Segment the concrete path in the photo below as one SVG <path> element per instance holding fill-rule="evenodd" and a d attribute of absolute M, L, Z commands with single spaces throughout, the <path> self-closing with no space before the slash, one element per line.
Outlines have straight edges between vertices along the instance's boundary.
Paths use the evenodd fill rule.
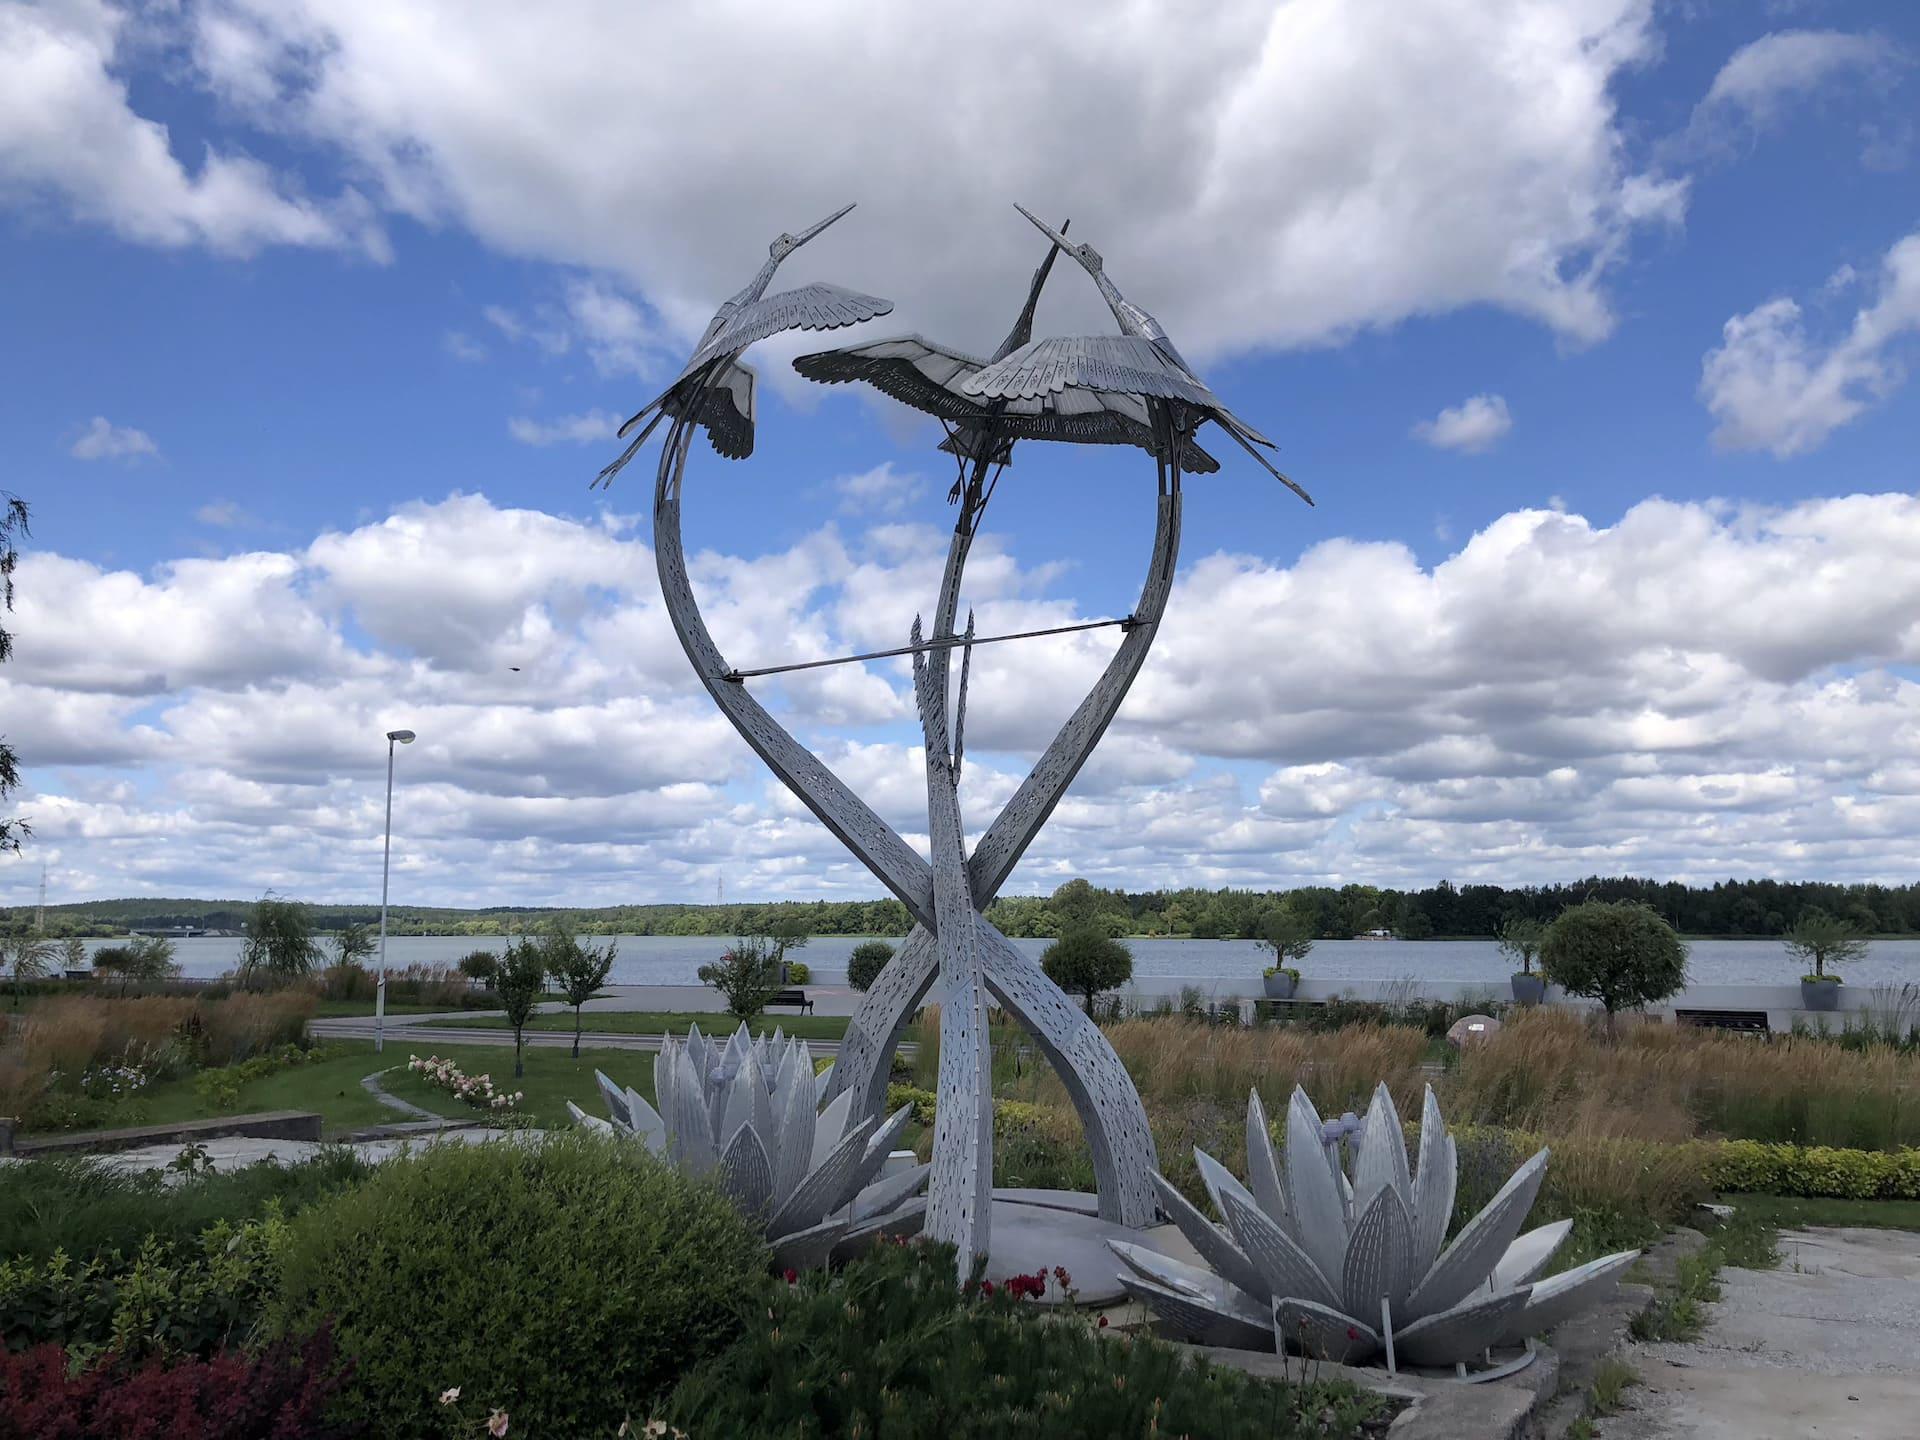
<path fill-rule="evenodd" d="M 1920 1234 L 1872 1228 L 1781 1232 L 1781 1266 L 1768 1272 L 1730 1268 L 1721 1273 L 1722 1296 L 1698 1342 L 1637 1347 L 1628 1357 L 1644 1384 L 1627 1392 L 1628 1408 L 1597 1423 L 1597 1433 L 1609 1440 L 1906 1440 L 1920 1434 Z"/>

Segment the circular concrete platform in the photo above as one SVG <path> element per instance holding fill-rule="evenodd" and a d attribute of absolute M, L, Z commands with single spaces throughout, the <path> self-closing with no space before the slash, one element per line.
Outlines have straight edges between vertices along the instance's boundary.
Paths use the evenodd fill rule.
<path fill-rule="evenodd" d="M 1147 1229 L 1135 1229 L 1098 1218 L 1096 1197 L 1078 1192 L 1011 1188 L 994 1190 L 986 1278 L 999 1285 L 1014 1274 L 1051 1273 L 1056 1265 L 1068 1271 L 1077 1300 L 1084 1304 L 1102 1304 L 1126 1298 L 1117 1276 L 1124 1267 L 1105 1243 L 1108 1239 L 1125 1241 L 1194 1265 L 1203 1263 L 1175 1226 L 1167 1222 Z M 1066 1298 L 1050 1279 L 1045 1303 L 1062 1303 Z"/>

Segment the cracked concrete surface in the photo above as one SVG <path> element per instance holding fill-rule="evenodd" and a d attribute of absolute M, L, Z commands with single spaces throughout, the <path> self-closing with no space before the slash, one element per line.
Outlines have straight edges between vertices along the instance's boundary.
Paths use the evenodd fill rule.
<path fill-rule="evenodd" d="M 1767 1272 L 1728 1268 L 1721 1275 L 1722 1295 L 1697 1342 L 1635 1347 L 1627 1356 L 1643 1383 L 1627 1392 L 1626 1409 L 1597 1423 L 1596 1432 L 1608 1440 L 1904 1440 L 1920 1434 L 1920 1233 L 1873 1229 L 1782 1231 L 1780 1267 Z"/>

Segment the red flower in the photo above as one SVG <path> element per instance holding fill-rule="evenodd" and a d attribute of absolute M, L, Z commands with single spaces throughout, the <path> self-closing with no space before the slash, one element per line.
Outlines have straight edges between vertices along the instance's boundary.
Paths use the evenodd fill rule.
<path fill-rule="evenodd" d="M 1062 1266 L 1057 1265 L 1053 1268 L 1052 1273 L 1059 1286 L 1063 1291 L 1071 1287 L 1071 1277 L 1069 1272 Z"/>
<path fill-rule="evenodd" d="M 995 1288 L 993 1284 L 990 1280 L 983 1280 L 981 1284 L 981 1293 L 985 1296 L 991 1297 L 995 1292 Z"/>
<path fill-rule="evenodd" d="M 1352 1325 L 1347 1328 L 1347 1338 L 1351 1341 L 1358 1342 L 1361 1337 L 1359 1331 Z"/>
<path fill-rule="evenodd" d="M 1109 1322 L 1108 1318 L 1105 1314 L 1101 1314 L 1098 1318 L 1097 1327 L 1103 1329 L 1108 1328 Z"/>
<path fill-rule="evenodd" d="M 783 1271 L 783 1277 L 790 1286 L 797 1284 L 799 1276 L 796 1270 L 790 1267 Z"/>

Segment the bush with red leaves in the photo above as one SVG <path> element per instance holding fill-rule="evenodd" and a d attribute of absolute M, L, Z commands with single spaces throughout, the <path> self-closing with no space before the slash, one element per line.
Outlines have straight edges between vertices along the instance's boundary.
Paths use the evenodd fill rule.
<path fill-rule="evenodd" d="M 0 1351 L 0 1440 L 331 1440 L 346 1433 L 323 1419 L 324 1408 L 342 1380 L 330 1335 L 324 1329 L 302 1343 L 281 1342 L 257 1353 L 227 1349 L 208 1359 L 154 1359 L 128 1369 L 111 1358 L 71 1375 L 66 1350 L 52 1343 L 15 1353 Z"/>

